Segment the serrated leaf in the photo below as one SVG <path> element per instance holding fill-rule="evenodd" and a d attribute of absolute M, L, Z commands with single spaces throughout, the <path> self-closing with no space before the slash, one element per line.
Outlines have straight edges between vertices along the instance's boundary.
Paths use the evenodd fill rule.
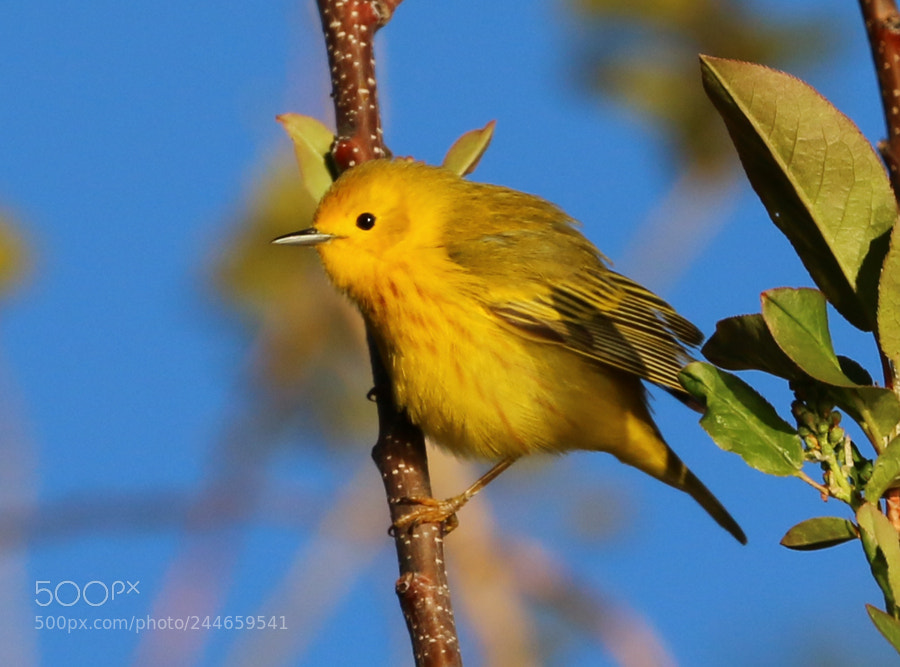
<path fill-rule="evenodd" d="M 332 132 L 319 121 L 311 117 L 290 113 L 278 115 L 277 120 L 282 124 L 293 142 L 295 155 L 301 175 L 303 185 L 317 203 L 335 180 L 326 160 L 335 138 Z"/>
<path fill-rule="evenodd" d="M 897 532 L 889 520 L 872 504 L 864 502 L 857 511 L 857 520 L 860 530 L 860 537 L 867 555 L 873 575 L 879 583 L 883 590 L 887 587 L 891 603 L 894 605 L 900 591 L 900 540 Z"/>
<path fill-rule="evenodd" d="M 878 503 L 884 492 L 892 486 L 900 477 L 900 437 L 896 437 L 891 442 L 877 458 L 874 463 L 871 476 L 865 488 L 865 496 L 867 501 L 871 503 Z"/>
<path fill-rule="evenodd" d="M 782 351 L 773 338 L 760 313 L 727 318 L 718 322 L 714 333 L 703 347 L 702 352 L 706 358 L 720 367 L 730 370 L 760 370 L 787 379 L 797 379 L 805 376 L 798 366 Z"/>
<path fill-rule="evenodd" d="M 808 375 L 827 384 L 846 387 L 856 385 L 843 372 L 833 348 L 828 326 L 826 302 L 822 292 L 812 289 L 779 288 L 766 291 L 761 295 L 762 305 L 762 316 L 775 341 L 788 357 L 792 360 Z"/>
<path fill-rule="evenodd" d="M 787 531 L 780 543 L 784 546 L 796 550 L 816 550 L 831 547 L 852 540 L 857 539 L 858 535 L 855 525 L 847 519 L 836 517 L 817 517 L 802 521 Z"/>
<path fill-rule="evenodd" d="M 856 327 L 870 332 L 875 326 L 878 277 L 887 247 L 888 235 L 897 218 L 897 205 L 881 161 L 858 128 L 809 85 L 785 73 L 751 63 L 701 56 L 703 85 L 726 124 L 749 179 L 777 227 L 788 237 L 810 275 L 838 311 Z"/>
<path fill-rule="evenodd" d="M 892 616 L 877 608 L 870 604 L 866 604 L 866 608 L 871 620 L 879 631 L 892 646 L 900 653 L 900 622 Z"/>
<path fill-rule="evenodd" d="M 704 362 L 693 362 L 685 367 L 678 377 L 686 389 L 707 407 L 700 423 L 717 445 L 723 449 L 737 453 L 751 466 L 765 473 L 784 476 L 796 474 L 801 468 L 804 460 L 801 443 L 793 427 L 779 417 L 774 408 L 754 390 L 739 378 Z"/>
<path fill-rule="evenodd" d="M 461 136 L 449 149 L 441 165 L 460 176 L 464 176 L 473 172 L 490 143 L 496 123 L 493 119 L 484 128 L 470 131 Z"/>
<path fill-rule="evenodd" d="M 880 345 L 883 351 L 893 363 L 895 369 L 900 369 L 900 223 L 894 227 L 891 237 L 890 248 L 885 258 L 878 290 L 878 331 Z"/>

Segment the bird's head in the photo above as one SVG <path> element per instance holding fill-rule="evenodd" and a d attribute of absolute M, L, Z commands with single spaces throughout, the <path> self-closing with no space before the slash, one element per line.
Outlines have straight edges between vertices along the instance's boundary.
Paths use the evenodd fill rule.
<path fill-rule="evenodd" d="M 422 260 L 422 254 L 441 245 L 441 225 L 447 186 L 459 178 L 445 169 L 407 160 L 378 159 L 366 162 L 345 172 L 331 187 L 320 202 L 313 220 L 313 227 L 274 239 L 274 243 L 316 246 L 328 273 L 337 286 L 353 293 L 358 282 L 374 280 L 385 267 L 399 267 Z"/>

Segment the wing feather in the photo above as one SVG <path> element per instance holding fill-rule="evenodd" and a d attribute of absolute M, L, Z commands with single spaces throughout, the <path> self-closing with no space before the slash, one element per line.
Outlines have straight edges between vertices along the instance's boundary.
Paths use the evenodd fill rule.
<path fill-rule="evenodd" d="M 699 330 L 658 296 L 627 278 L 604 267 L 592 268 L 576 272 L 566 283 L 552 285 L 543 293 L 533 295 L 530 299 L 491 304 L 489 309 L 504 322 L 523 334 L 565 347 L 600 363 L 624 370 L 680 394 L 685 393 L 677 378 L 680 370 L 691 358 L 687 347 L 699 345 L 703 337 Z"/>
<path fill-rule="evenodd" d="M 456 211 L 455 224 L 448 225 L 445 248 L 448 259 L 478 280 L 473 281 L 473 295 L 510 330 L 532 339 L 564 347 L 595 362 L 620 369 L 662 386 L 682 398 L 687 396 L 676 375 L 691 358 L 687 349 L 702 343 L 702 333 L 661 298 L 635 282 L 609 269 L 604 257 L 576 228 L 576 223 L 555 206 L 539 198 L 493 186 L 467 183 L 467 197 Z"/>

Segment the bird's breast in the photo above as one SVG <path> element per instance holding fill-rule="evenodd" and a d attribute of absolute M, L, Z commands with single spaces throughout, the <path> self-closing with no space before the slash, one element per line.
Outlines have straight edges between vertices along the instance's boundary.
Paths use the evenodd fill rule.
<path fill-rule="evenodd" d="M 555 400 L 551 374 L 530 343 L 506 330 L 483 305 L 466 290 L 451 290 L 447 284 L 424 285 L 396 275 L 383 278 L 381 293 L 372 300 L 366 313 L 375 330 L 380 350 L 390 370 L 396 401 L 432 440 L 460 456 L 494 459 L 507 456 L 527 454 L 551 446 L 552 436 L 548 428 L 547 414 L 561 411 Z"/>

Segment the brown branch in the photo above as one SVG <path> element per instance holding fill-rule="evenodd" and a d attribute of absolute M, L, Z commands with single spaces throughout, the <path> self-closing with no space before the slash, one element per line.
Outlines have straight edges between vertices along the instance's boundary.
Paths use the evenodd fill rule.
<path fill-rule="evenodd" d="M 879 84 L 887 127 L 887 138 L 879 143 L 879 149 L 888 167 L 891 181 L 895 194 L 900 195 L 900 17 L 894 0 L 860 0 L 860 5 L 872 52 Z"/>
<path fill-rule="evenodd" d="M 385 157 L 388 153 L 384 144 L 377 98 L 373 42 L 375 31 L 386 23 L 399 0 L 392 3 L 374 2 L 370 0 L 318 0 L 332 81 L 332 94 L 335 108 L 337 137 L 331 152 L 340 172 L 370 159 Z"/>
<path fill-rule="evenodd" d="M 401 0 L 318 0 L 328 55 L 336 117 L 336 140 L 331 152 L 339 172 L 368 160 L 390 155 L 383 140 L 377 100 L 373 39 L 375 32 L 386 24 Z M 396 531 L 395 540 L 400 572 L 396 589 L 410 635 L 417 665 L 462 665 L 444 564 L 442 525 L 424 524 L 408 531 Z M 378 352 L 371 326 L 367 323 L 368 338 L 379 417 L 379 438 L 371 453 L 383 480 L 393 523 L 410 510 L 398 501 L 403 498 L 432 496 L 423 434 L 394 406 L 389 374 Z"/>
<path fill-rule="evenodd" d="M 880 90 L 887 129 L 887 138 L 879 143 L 879 150 L 887 166 L 895 197 L 900 203 L 900 17 L 895 0 L 860 0 L 860 5 L 873 57 Z M 892 489 L 885 492 L 886 514 L 896 529 L 900 532 L 900 489 Z M 894 389 L 896 371 L 888 358 L 881 352 L 885 386 Z"/>

